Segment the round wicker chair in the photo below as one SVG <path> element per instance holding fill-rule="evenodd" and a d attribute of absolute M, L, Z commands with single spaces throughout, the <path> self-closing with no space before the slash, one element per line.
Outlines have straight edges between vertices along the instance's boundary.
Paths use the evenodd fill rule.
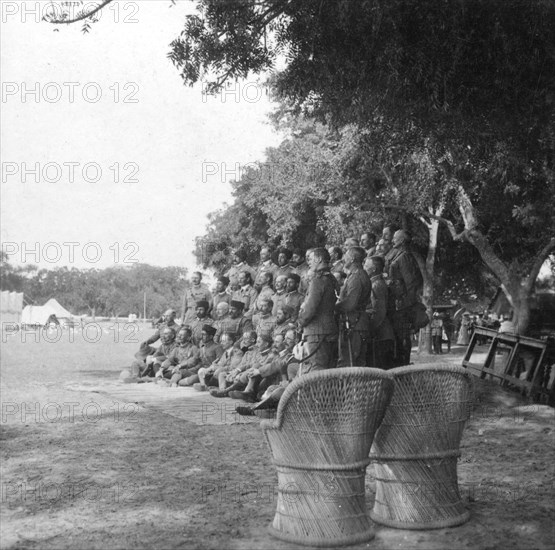
<path fill-rule="evenodd" d="M 457 478 L 457 459 L 460 455 L 459 447 L 465 424 L 471 413 L 473 392 L 472 378 L 467 370 L 457 366 L 436 364 L 434 365 L 395 368 L 389 371 L 395 378 L 394 394 L 383 421 L 374 440 L 371 457 L 375 462 L 376 484 L 376 495 L 371 517 L 375 522 L 392 527 L 410 529 L 426 529 L 443 528 L 463 524 L 470 516 L 460 497 Z"/>
<path fill-rule="evenodd" d="M 365 496 L 365 472 L 370 461 L 369 454 L 374 434 L 383 418 L 393 390 L 393 376 L 385 371 L 363 367 L 345 367 L 310 373 L 295 379 L 286 389 L 279 403 L 275 421 L 263 420 L 261 426 L 269 445 L 278 474 L 278 497 L 276 514 L 269 531 L 275 537 L 302 545 L 335 546 L 354 544 L 369 540 L 375 535 L 366 509 Z"/>

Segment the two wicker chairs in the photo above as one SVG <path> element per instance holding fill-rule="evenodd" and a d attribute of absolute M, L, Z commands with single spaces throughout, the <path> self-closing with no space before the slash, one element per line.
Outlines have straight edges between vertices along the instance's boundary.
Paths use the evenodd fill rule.
<path fill-rule="evenodd" d="M 459 494 L 456 469 L 462 431 L 471 411 L 472 391 L 471 378 L 465 369 L 453 366 L 430 365 L 415 367 L 403 367 L 387 371 L 363 367 L 346 367 L 311 373 L 298 378 L 287 387 L 280 401 L 275 420 L 261 422 L 278 474 L 278 491 L 277 510 L 269 532 L 278 538 L 302 545 L 335 546 L 354 544 L 370 540 L 375 534 L 366 510 L 365 471 L 372 460 L 376 464 L 376 497 L 371 517 L 375 522 L 398 528 L 425 529 L 459 525 L 469 518 Z"/>

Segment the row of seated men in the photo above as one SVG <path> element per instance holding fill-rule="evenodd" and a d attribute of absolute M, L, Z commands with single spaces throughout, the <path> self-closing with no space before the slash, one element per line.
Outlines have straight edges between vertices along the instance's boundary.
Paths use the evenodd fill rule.
<path fill-rule="evenodd" d="M 301 277 L 293 272 L 284 277 L 285 287 L 271 288 L 272 273 L 262 274 L 260 292 L 254 291 L 252 299 L 232 293 L 230 301 L 222 300 L 212 305 L 213 317 L 208 316 L 210 305 L 206 299 L 195 303 L 195 317 L 180 329 L 175 322 L 175 311 L 169 310 L 161 328 L 162 345 L 157 350 L 152 347 L 157 335 L 142 344 L 132 368 L 133 376 L 142 378 L 161 377 L 173 384 L 192 385 L 196 383 L 207 386 L 198 373 L 216 361 L 205 347 L 223 346 L 223 340 L 233 339 L 235 348 L 243 347 L 237 340 L 245 341 L 245 334 L 254 334 L 259 343 L 266 343 L 269 350 L 277 343 L 283 342 L 288 331 L 301 336 L 304 351 L 303 372 L 346 365 L 371 366 L 382 368 L 409 364 L 411 341 L 411 309 L 417 299 L 418 283 L 415 264 L 406 247 L 407 235 L 398 230 L 393 237 L 393 253 L 389 257 L 378 255 L 367 257 L 364 248 L 353 245 L 343 254 L 342 263 L 347 277 L 339 277 L 331 271 L 335 265 L 327 249 L 312 249 L 307 252 L 306 296 L 297 290 Z M 172 345 L 178 348 L 170 358 L 167 347 Z M 238 273 L 241 282 L 247 279 L 247 270 Z M 179 330 L 177 345 L 170 335 Z M 239 290 L 250 291 L 251 285 L 246 283 Z M 220 288 L 224 288 L 225 280 L 220 279 Z M 177 360 L 185 353 L 193 354 Z M 195 356 L 193 346 L 200 357 Z"/>

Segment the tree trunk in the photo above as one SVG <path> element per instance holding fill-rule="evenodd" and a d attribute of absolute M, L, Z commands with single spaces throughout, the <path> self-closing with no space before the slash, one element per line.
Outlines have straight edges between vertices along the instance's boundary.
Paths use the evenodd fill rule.
<path fill-rule="evenodd" d="M 555 248 L 555 237 L 551 238 L 541 250 L 537 253 L 526 274 L 522 275 L 515 272 L 515 267 L 505 264 L 497 255 L 485 236 L 477 229 L 478 221 L 472 204 L 464 189 L 460 185 L 458 193 L 459 210 L 464 222 L 465 230 L 457 236 L 451 223 L 450 230 L 454 239 L 465 239 L 476 247 L 483 261 L 500 281 L 501 287 L 513 309 L 513 321 L 516 333 L 521 335 L 526 334 L 530 323 L 530 301 L 535 285 L 536 280 L 542 265 L 549 255 Z"/>
<path fill-rule="evenodd" d="M 429 318 L 432 320 L 434 300 L 434 285 L 435 259 L 437 247 L 439 224 L 439 220 L 434 218 L 429 222 L 422 218 L 420 219 L 424 223 L 428 229 L 429 235 L 427 256 L 425 261 L 415 255 L 418 264 L 423 278 L 423 286 L 422 301 L 425 306 Z M 431 354 L 432 348 L 431 327 L 429 323 L 426 327 L 420 330 L 418 353 Z M 441 205 L 436 211 L 436 216 L 440 216 L 443 209 Z"/>

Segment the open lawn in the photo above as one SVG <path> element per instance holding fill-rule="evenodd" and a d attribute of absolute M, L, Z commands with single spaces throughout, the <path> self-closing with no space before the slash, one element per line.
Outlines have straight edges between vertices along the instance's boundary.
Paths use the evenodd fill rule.
<path fill-rule="evenodd" d="M 118 373 L 128 363 L 150 328 L 134 333 L 129 326 L 105 323 L 82 334 L 31 333 L 3 334 L 1 376 L 2 500 L 1 547 L 34 549 L 189 548 L 285 549 L 296 547 L 271 538 L 266 531 L 275 511 L 278 479 L 257 421 L 233 414 L 235 402 L 229 399 L 217 400 L 188 388 L 171 389 L 154 385 L 125 385 L 118 382 Z M 552 548 L 555 543 L 554 468 L 554 410 L 544 405 L 531 404 L 487 381 L 477 385 L 475 410 L 463 436 L 459 473 L 460 490 L 472 515 L 470 521 L 461 527 L 431 531 L 403 531 L 376 526 L 375 540 L 352 548 L 399 549 L 495 549 Z M 373 466 L 367 468 L 368 507 L 372 506 L 374 495 Z M 454 347 L 453 353 L 440 358 L 460 365 L 463 349 Z M 417 363 L 441 360 L 415 357 Z"/>

